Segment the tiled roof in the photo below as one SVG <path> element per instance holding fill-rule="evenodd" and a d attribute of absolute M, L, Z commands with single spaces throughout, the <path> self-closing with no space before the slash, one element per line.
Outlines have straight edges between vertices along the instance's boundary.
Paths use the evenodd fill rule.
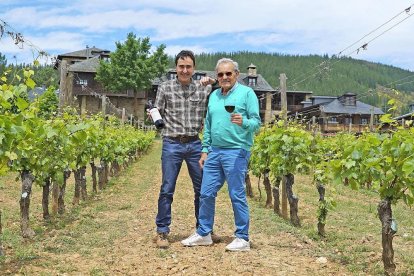
<path fill-rule="evenodd" d="M 67 71 L 74 72 L 87 72 L 96 73 L 98 68 L 99 68 L 99 60 L 100 62 L 99 56 L 95 56 L 95 57 L 90 58 L 83 61 L 77 62 L 69 66 L 69 70 Z"/>
<path fill-rule="evenodd" d="M 335 99 L 339 97 L 335 96 L 319 96 L 316 95 L 311 97 L 311 98 L 320 99 L 318 98 L 323 99 Z"/>
<path fill-rule="evenodd" d="M 32 89 L 33 90 L 28 91 L 28 97 L 30 101 L 32 101 L 39 96 L 43 94 L 46 90 L 46 88 L 44 87 L 36 87 Z"/>
<path fill-rule="evenodd" d="M 308 113 L 311 112 L 315 112 L 318 110 L 328 114 L 362 114 L 366 115 L 371 114 L 371 110 L 373 109 L 375 115 L 381 115 L 385 113 L 381 109 L 357 100 L 355 101 L 355 105 L 345 105 L 341 99 L 342 96 L 338 97 L 326 96 L 312 96 L 311 99 L 322 99 L 326 101 L 315 104 L 306 106 L 301 109 L 294 112 L 288 112 L 288 115 L 304 112 Z"/>
<path fill-rule="evenodd" d="M 409 119 L 413 119 L 414 117 L 414 112 L 411 112 L 406 114 L 393 118 L 394 120 Z"/>
<path fill-rule="evenodd" d="M 266 80 L 259 74 L 256 75 L 257 79 L 257 85 L 253 86 L 250 87 L 257 92 L 276 92 L 276 90 L 270 86 Z M 157 78 L 153 81 L 153 85 L 158 85 L 162 82 L 167 80 L 167 75 L 172 72 L 176 72 L 176 70 L 174 69 L 170 69 L 161 78 Z M 194 74 L 204 74 L 209 77 L 214 78 L 216 78 L 216 74 L 215 71 L 196 70 Z M 248 74 L 246 73 L 240 73 L 238 78 L 238 82 L 248 86 Z"/>
<path fill-rule="evenodd" d="M 303 94 L 313 94 L 313 92 L 311 91 L 299 91 L 291 90 L 287 90 L 286 93 L 290 94 L 288 93 Z"/>
<path fill-rule="evenodd" d="M 61 60 L 63 58 L 88 58 L 93 57 L 100 54 L 100 53 L 104 53 L 109 55 L 110 51 L 101 49 L 100 48 L 92 47 L 93 48 L 88 48 L 81 50 L 76 51 L 64 54 L 58 55 L 57 59 Z"/>
<path fill-rule="evenodd" d="M 36 87 L 31 90 L 28 91 L 28 97 L 29 101 L 33 101 L 36 98 L 40 96 L 45 93 L 47 89 L 44 87 Z M 59 95 L 59 90 L 55 90 L 56 95 Z"/>
<path fill-rule="evenodd" d="M 257 76 L 257 84 L 254 86 L 252 86 L 250 87 L 256 91 L 269 92 L 275 92 L 276 90 L 270 86 L 268 82 L 259 74 L 258 74 L 254 77 L 256 78 Z M 240 73 L 239 76 L 238 80 L 239 82 L 248 86 L 249 80 L 248 82 L 248 77 L 249 77 L 247 73 Z"/>
<path fill-rule="evenodd" d="M 367 104 L 364 103 L 360 101 L 356 101 L 356 105 L 355 106 L 351 105 L 345 105 L 338 100 L 339 99 L 334 99 L 333 101 L 325 103 L 320 103 L 320 108 L 323 112 L 333 114 L 371 114 L 371 111 L 373 107 L 374 109 L 374 114 L 376 115 L 380 115 L 385 113 L 380 109 L 371 105 Z"/>

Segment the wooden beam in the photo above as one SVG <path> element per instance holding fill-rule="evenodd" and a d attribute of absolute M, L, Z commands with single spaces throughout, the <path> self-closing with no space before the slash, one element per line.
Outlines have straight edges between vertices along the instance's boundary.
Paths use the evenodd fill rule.
<path fill-rule="evenodd" d="M 286 85 L 286 81 L 287 79 L 286 74 L 282 73 L 281 75 L 280 73 L 280 83 L 281 103 L 281 117 L 284 121 L 286 126 L 287 124 L 287 102 Z M 286 179 L 285 175 L 282 178 L 282 187 L 281 191 L 282 197 L 281 203 L 282 207 L 282 217 L 286 219 L 288 219 L 287 205 L 288 200 L 287 200 Z"/>

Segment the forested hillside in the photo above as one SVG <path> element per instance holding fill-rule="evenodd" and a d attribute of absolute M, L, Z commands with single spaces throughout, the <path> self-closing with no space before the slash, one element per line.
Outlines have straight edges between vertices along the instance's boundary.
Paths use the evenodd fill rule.
<path fill-rule="evenodd" d="M 261 53 L 243 52 L 236 52 L 234 53 L 225 53 L 201 54 L 197 56 L 197 69 L 202 70 L 213 70 L 218 59 L 224 57 L 229 57 L 235 60 L 239 63 L 241 72 L 247 72 L 247 66 L 252 63 L 257 66 L 257 72 L 263 76 L 276 89 L 279 85 L 279 77 L 280 73 L 286 73 L 288 78 L 287 83 L 288 90 L 306 90 L 313 91 L 313 95 L 340 95 L 346 92 L 353 92 L 364 98 L 363 101 L 381 107 L 386 100 L 384 94 L 391 93 L 386 88 L 392 88 L 401 91 L 404 104 L 414 103 L 414 72 L 387 65 L 348 58 L 339 58 L 324 56 L 313 55 L 307 56 Z M 408 108 L 402 107 L 400 112 L 404 112 Z M 173 61 L 171 61 L 171 66 L 174 66 Z"/>
<path fill-rule="evenodd" d="M 385 104 L 390 97 L 396 99 L 399 104 L 396 111 L 396 115 L 407 113 L 409 104 L 414 103 L 414 72 L 387 65 L 349 58 L 341 58 L 313 55 L 306 56 L 262 53 L 255 53 L 245 52 L 202 54 L 197 55 L 197 70 L 214 70 L 217 60 L 223 57 L 230 57 L 239 63 L 241 72 L 247 72 L 247 67 L 252 63 L 257 66 L 257 72 L 263 76 L 273 88 L 279 88 L 279 75 L 285 72 L 288 78 L 287 83 L 288 90 L 303 90 L 312 91 L 314 95 L 328 95 L 337 96 L 349 91 L 357 94 L 359 99 L 365 102 L 385 109 Z M 38 86 L 47 86 L 51 85 L 58 86 L 58 73 L 50 66 L 35 66 L 35 80 Z M 0 74 L 8 66 L 17 71 L 27 65 L 8 65 L 4 55 L 0 54 Z M 170 67 L 174 67 L 174 58 L 170 57 Z"/>
<path fill-rule="evenodd" d="M 15 76 L 17 75 L 21 78 L 23 78 L 23 68 L 29 68 L 33 69 L 34 73 L 33 79 L 37 86 L 42 86 L 47 87 L 51 86 L 58 87 L 59 81 L 59 75 L 57 70 L 53 68 L 53 65 L 38 65 L 34 66 L 33 64 L 8 64 L 6 59 L 4 55 L 3 56 L 0 51 L 0 76 L 3 76 L 4 71 L 9 71 L 6 75 L 9 82 L 15 84 L 21 81 Z"/>

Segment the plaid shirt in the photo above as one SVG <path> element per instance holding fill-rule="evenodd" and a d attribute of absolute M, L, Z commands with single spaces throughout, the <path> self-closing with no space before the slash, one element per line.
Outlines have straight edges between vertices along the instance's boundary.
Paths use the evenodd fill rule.
<path fill-rule="evenodd" d="M 204 86 L 198 81 L 193 81 L 188 85 L 182 85 L 177 79 L 164 82 L 159 86 L 154 106 L 159 109 L 165 123 L 165 127 L 162 131 L 162 136 L 173 136 L 184 135 L 193 136 L 198 135 L 202 128 L 205 115 L 208 96 L 211 91 L 211 85 Z"/>

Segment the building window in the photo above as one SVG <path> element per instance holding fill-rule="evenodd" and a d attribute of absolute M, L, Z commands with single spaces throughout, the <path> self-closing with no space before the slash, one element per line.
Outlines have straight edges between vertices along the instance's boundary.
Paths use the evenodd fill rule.
<path fill-rule="evenodd" d="M 328 123 L 338 123 L 337 118 L 338 117 L 329 117 L 328 119 Z"/>
<path fill-rule="evenodd" d="M 355 106 L 356 104 L 356 97 L 354 96 L 345 96 L 344 101 L 344 105 L 349 106 Z"/>
<path fill-rule="evenodd" d="M 261 110 L 265 110 L 266 108 L 266 101 L 265 94 L 261 94 L 264 96 L 260 96 L 258 97 L 259 101 L 259 109 Z"/>
<path fill-rule="evenodd" d="M 368 123 L 368 119 L 366 118 L 361 118 L 361 124 L 363 125 L 367 125 Z"/>
<path fill-rule="evenodd" d="M 177 78 L 177 74 L 174 72 L 170 72 L 168 78 L 170 80 L 175 80 Z"/>
<path fill-rule="evenodd" d="M 257 80 L 258 79 L 254 78 L 249 77 L 248 80 L 248 85 L 251 86 L 256 86 L 257 82 Z"/>
<path fill-rule="evenodd" d="M 262 99 L 260 102 L 260 109 L 265 110 L 266 108 L 266 99 Z"/>
<path fill-rule="evenodd" d="M 76 82 L 76 84 L 81 85 L 87 86 L 88 82 L 86 79 L 77 79 Z"/>
<path fill-rule="evenodd" d="M 204 73 L 196 73 L 193 77 L 193 79 L 198 80 L 202 79 L 201 78 L 206 76 L 206 74 Z"/>

